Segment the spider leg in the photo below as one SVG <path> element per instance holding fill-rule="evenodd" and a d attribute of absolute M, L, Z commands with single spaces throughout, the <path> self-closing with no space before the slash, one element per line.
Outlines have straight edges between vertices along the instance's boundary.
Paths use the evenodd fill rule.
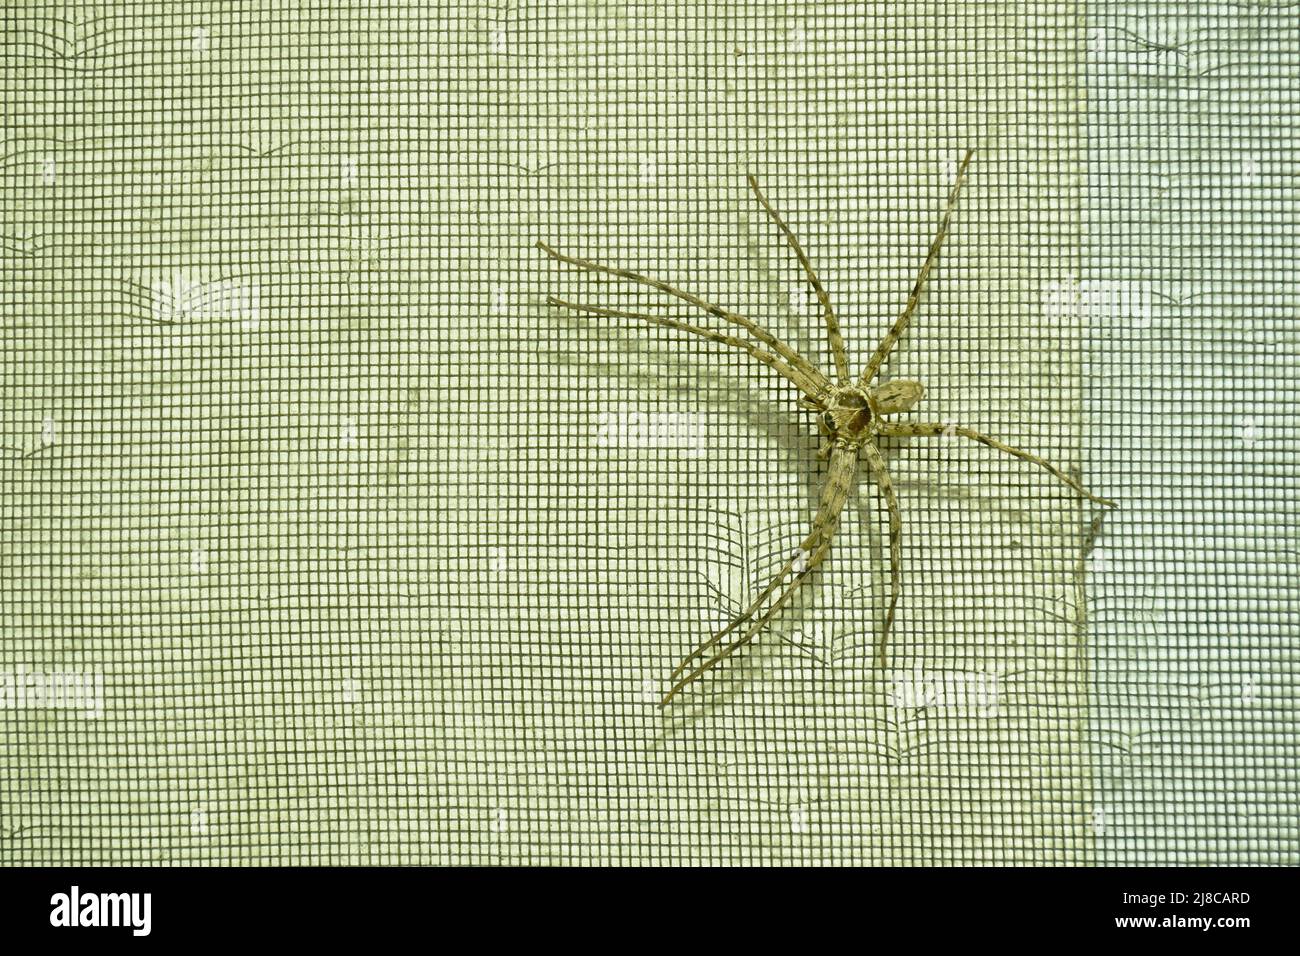
<path fill-rule="evenodd" d="M 975 150 L 968 150 L 959 167 L 955 182 L 949 194 L 944 214 L 939 229 L 929 248 L 927 256 L 915 282 L 902 313 L 874 352 L 861 377 L 860 385 L 865 388 L 874 378 L 899 339 L 905 332 L 916 309 L 927 278 L 937 258 L 942 244 L 948 233 L 951 217 L 956 200 L 964 182 L 966 171 Z"/>
<path fill-rule="evenodd" d="M 890 536 L 890 564 L 891 584 L 890 597 L 883 629 L 878 640 L 877 659 L 882 668 L 886 662 L 885 650 L 892 628 L 901 589 L 901 513 L 888 468 L 880 452 L 873 442 L 867 442 L 863 446 L 871 476 L 880 489 L 889 510 Z"/>
<path fill-rule="evenodd" d="M 560 253 L 544 242 L 539 240 L 536 244 L 543 252 L 557 260 L 588 271 L 622 277 L 672 295 L 732 324 L 740 326 L 776 352 L 793 367 L 798 369 L 818 385 L 820 392 L 830 390 L 830 381 L 810 361 L 747 318 L 712 304 L 693 294 L 672 286 L 665 282 L 630 271 L 600 264 Z"/>
<path fill-rule="evenodd" d="M 808 257 L 789 228 L 761 191 L 756 178 L 750 174 L 747 181 L 756 198 L 784 236 L 798 259 L 822 307 L 829 339 L 837 371 L 839 384 L 849 384 L 851 376 L 845 347 L 837 319 L 828 294 L 821 283 Z"/>
<path fill-rule="evenodd" d="M 734 641 L 706 660 L 674 685 L 661 701 L 661 706 L 666 706 L 679 692 L 753 640 L 757 634 L 794 594 L 815 565 L 821 561 L 829 551 L 831 541 L 827 540 L 809 560 L 808 569 L 795 576 L 768 610 L 755 620 L 742 637 Z M 705 643 L 696 653 L 700 653 L 712 646 L 740 622 L 743 617 Z M 778 583 L 784 575 L 779 575 L 772 584 Z M 683 662 L 673 676 L 677 674 L 687 662 Z M 769 586 L 769 593 L 775 588 Z"/>
<path fill-rule="evenodd" d="M 590 306 L 574 303 L 555 296 L 548 296 L 548 304 L 582 313 L 606 317 L 636 319 L 696 335 L 711 341 L 745 350 L 757 360 L 773 369 L 801 390 L 810 402 L 815 403 L 819 394 L 816 382 L 772 353 L 760 348 L 752 342 L 677 320 L 649 314 Z"/>
<path fill-rule="evenodd" d="M 1076 480 L 1041 457 L 1005 444 L 972 429 L 943 423 L 921 422 L 887 423 L 882 426 L 880 434 L 892 437 L 931 437 L 945 433 L 959 435 L 973 440 L 1026 461 L 1039 465 L 1084 497 L 1105 507 L 1117 507 L 1116 502 L 1090 493 Z"/>
<path fill-rule="evenodd" d="M 826 557 L 851 487 L 857 464 L 857 452 L 853 448 L 836 446 L 832 454 L 829 472 L 812 530 L 800 545 L 801 555 L 807 559 L 807 564 L 798 571 L 770 608 L 754 621 L 742 636 L 703 662 L 677 681 L 660 704 L 665 706 L 678 692 L 751 641 L 763 627 L 790 599 L 803 581 Z M 749 608 L 722 630 L 715 634 L 689 654 L 670 675 L 670 679 L 676 679 L 727 635 L 752 618 L 763 604 L 782 584 L 795 568 L 797 556 L 789 559 Z"/>
<path fill-rule="evenodd" d="M 702 643 L 680 662 L 670 675 L 670 679 L 674 679 L 686 671 L 693 661 L 701 659 L 707 651 L 718 643 L 727 635 L 752 618 L 792 571 L 796 559 L 791 557 L 747 609 L 732 620 L 729 624 Z"/>

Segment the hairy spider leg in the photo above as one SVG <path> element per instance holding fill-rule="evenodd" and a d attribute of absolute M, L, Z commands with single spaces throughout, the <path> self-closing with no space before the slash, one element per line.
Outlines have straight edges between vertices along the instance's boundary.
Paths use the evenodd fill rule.
<path fill-rule="evenodd" d="M 577 312 L 604 317 L 634 319 L 696 335 L 708 340 L 744 350 L 757 360 L 775 370 L 799 389 L 809 401 L 815 402 L 819 394 L 818 383 L 774 354 L 763 349 L 752 342 L 677 320 L 650 314 L 598 307 L 574 303 L 555 296 L 548 296 L 548 304 Z"/>
<path fill-rule="evenodd" d="M 743 636 L 725 647 L 677 681 L 660 703 L 666 706 L 677 693 L 750 642 L 767 623 L 790 599 L 804 580 L 824 559 L 828 553 L 857 468 L 857 449 L 846 445 L 837 445 L 832 452 L 828 476 L 811 532 L 801 544 L 800 551 L 807 559 L 807 565 L 794 576 L 770 608 L 750 624 Z M 751 606 L 722 630 L 703 643 L 684 659 L 672 673 L 670 679 L 676 678 L 725 636 L 750 619 L 793 570 L 798 556 L 789 559 Z"/>
<path fill-rule="evenodd" d="M 743 636 L 725 647 L 676 683 L 661 701 L 661 706 L 665 706 L 683 689 L 752 641 L 773 616 L 780 611 L 793 595 L 813 568 L 815 562 L 819 564 L 831 547 L 828 540 L 813 556 L 809 561 L 809 567 L 793 579 L 769 609 L 748 628 Z"/>
<path fill-rule="evenodd" d="M 820 281 L 809 258 L 788 226 L 762 193 L 755 177 L 749 174 L 748 183 L 756 198 L 784 236 L 800 263 L 822 307 L 830 345 L 836 366 L 839 384 L 844 385 L 850 382 L 851 376 L 845 347 L 837 319 L 829 295 Z"/>
<path fill-rule="evenodd" d="M 806 358 L 749 319 L 708 302 L 698 296 L 675 287 L 665 282 L 627 270 L 603 265 L 560 253 L 544 242 L 539 240 L 535 245 L 556 260 L 589 271 L 621 277 L 672 295 L 732 324 L 740 326 L 769 347 L 773 349 L 791 366 L 798 369 L 818 385 L 820 394 L 830 389 L 830 380 Z"/>
<path fill-rule="evenodd" d="M 883 667 L 886 662 L 886 647 L 895 618 L 895 613 L 901 590 L 901 512 L 890 474 L 883 456 L 873 442 L 868 442 L 863 445 L 870 474 L 879 488 L 888 508 L 890 531 L 889 539 L 890 559 L 890 597 L 883 629 L 877 641 L 877 661 Z"/>
<path fill-rule="evenodd" d="M 972 429 L 943 423 L 929 422 L 911 422 L 907 423 L 885 423 L 879 434 L 891 437 L 932 437 L 946 433 L 968 438 L 1023 460 L 1039 465 L 1081 495 L 1096 503 L 1108 507 L 1117 507 L 1116 502 L 1090 493 L 1079 482 L 1039 456 L 1008 445 Z"/>
<path fill-rule="evenodd" d="M 967 168 L 973 156 L 974 149 L 967 151 L 959 167 L 954 185 L 950 191 L 940 226 L 929 248 L 927 256 L 910 293 L 903 311 L 871 357 L 858 383 L 863 387 L 867 387 L 879 371 L 897 342 L 906 330 L 916 309 L 927 278 L 938 256 L 942 244 L 948 233 L 953 209 L 965 179 Z"/>

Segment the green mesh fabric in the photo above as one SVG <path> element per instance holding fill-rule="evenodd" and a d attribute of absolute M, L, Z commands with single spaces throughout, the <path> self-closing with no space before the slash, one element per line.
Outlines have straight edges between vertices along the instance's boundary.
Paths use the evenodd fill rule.
<path fill-rule="evenodd" d="M 1179 19 L 1155 4 L 1032 3 L 506 2 L 8 4 L 1 13 L 0 284 L 0 861 L 9 864 L 1145 863 L 1297 862 L 1293 662 L 1296 630 L 1294 229 L 1295 13 L 1280 5 L 1203 6 Z M 886 444 L 904 518 L 903 593 L 886 668 L 872 659 L 889 587 L 886 511 L 863 477 L 828 561 L 759 641 L 663 711 L 656 704 L 678 659 L 748 603 L 806 532 L 825 473 L 813 422 L 790 385 L 742 352 L 647 323 L 579 316 L 546 305 L 547 296 L 713 323 L 654 291 L 560 267 L 534 243 L 657 276 L 740 311 L 830 369 L 820 315 L 795 259 L 745 187 L 753 173 L 808 251 L 838 310 L 856 371 L 903 307 L 965 149 L 977 150 L 940 263 L 886 374 L 927 384 L 916 418 L 974 427 L 1072 470 L 1122 508 L 1106 516 L 1034 467 L 953 437 Z"/>

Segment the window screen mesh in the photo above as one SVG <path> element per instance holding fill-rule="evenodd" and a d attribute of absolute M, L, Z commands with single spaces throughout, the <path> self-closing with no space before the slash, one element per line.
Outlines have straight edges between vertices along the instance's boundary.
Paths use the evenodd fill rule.
<path fill-rule="evenodd" d="M 8 4 L 3 12 L 0 261 L 5 340 L 0 428 L 0 860 L 11 863 L 1030 863 L 1297 862 L 1292 685 L 1296 634 L 1294 224 L 1295 27 L 1284 5 L 1198 6 L 1192 14 L 1084 3 L 482 3 L 432 2 Z M 856 371 L 904 305 L 965 149 L 977 150 L 940 262 L 885 376 L 924 381 L 926 398 L 907 418 L 969 426 L 1050 459 L 1122 503 L 1106 516 L 1039 469 L 955 436 L 884 443 L 902 508 L 904 588 L 885 668 L 872 659 L 889 594 L 887 512 L 867 476 L 849 504 L 831 557 L 757 641 L 663 710 L 656 705 L 676 661 L 747 604 L 806 533 L 825 474 L 813 421 L 792 386 L 743 352 L 648 323 L 580 315 L 547 305 L 547 296 L 716 325 L 667 295 L 551 262 L 534 243 L 661 278 L 742 313 L 830 369 L 820 314 L 796 260 L 746 188 L 752 173 L 808 251 L 837 309 Z"/>

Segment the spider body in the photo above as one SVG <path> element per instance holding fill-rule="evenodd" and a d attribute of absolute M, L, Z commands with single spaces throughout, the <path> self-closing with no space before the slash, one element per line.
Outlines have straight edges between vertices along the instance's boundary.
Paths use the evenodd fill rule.
<path fill-rule="evenodd" d="M 743 350 L 797 387 L 803 395 L 800 405 L 815 413 L 826 440 L 821 455 L 828 460 L 827 475 L 810 533 L 747 610 L 685 657 L 670 676 L 674 683 L 661 702 L 664 706 L 681 690 L 750 642 L 793 595 L 801 583 L 826 558 L 860 463 L 864 461 L 885 501 L 889 511 L 890 596 L 877 646 L 877 660 L 884 665 L 886 642 L 891 631 L 901 587 L 901 514 L 888 469 L 877 443 L 882 438 L 962 436 L 1041 467 L 1088 499 L 1111 508 L 1115 503 L 1090 493 L 1075 479 L 1042 458 L 1003 443 L 974 430 L 942 422 L 890 421 L 889 416 L 912 411 L 924 393 L 920 382 L 896 379 L 872 387 L 883 365 L 908 326 L 949 227 L 951 215 L 974 151 L 968 151 L 959 167 L 941 223 L 902 312 L 876 348 L 859 378 L 851 375 L 845 347 L 831 302 L 808 258 L 786 224 L 764 196 L 753 176 L 749 177 L 749 187 L 794 252 L 821 306 L 836 370 L 833 379 L 805 357 L 749 319 L 655 278 L 561 254 L 541 241 L 537 245 L 552 258 L 588 271 L 622 277 L 671 295 L 746 332 L 748 339 L 661 316 L 581 305 L 551 296 L 550 304 L 591 315 L 647 321 Z M 741 635 L 715 651 L 724 638 L 738 629 Z"/>
<path fill-rule="evenodd" d="M 875 429 L 875 424 L 879 419 L 873 408 L 870 396 L 865 389 L 852 384 L 835 387 L 826 400 L 826 409 L 821 416 L 821 424 L 829 439 L 834 442 L 840 441 L 856 444 L 868 437 Z"/>

